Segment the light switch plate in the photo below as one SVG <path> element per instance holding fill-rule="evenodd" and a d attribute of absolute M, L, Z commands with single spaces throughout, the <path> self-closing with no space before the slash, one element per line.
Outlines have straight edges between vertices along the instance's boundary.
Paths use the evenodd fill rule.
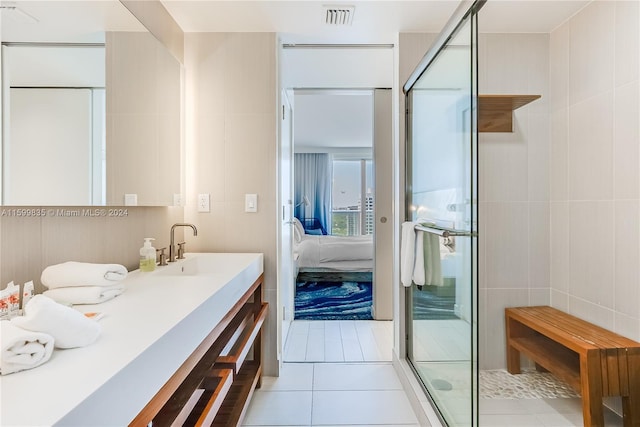
<path fill-rule="evenodd" d="M 253 213 L 257 212 L 258 207 L 257 194 L 245 194 L 245 212 Z"/>
<path fill-rule="evenodd" d="M 198 194 L 198 212 L 210 212 L 210 194 Z"/>
<path fill-rule="evenodd" d="M 138 204 L 137 198 L 137 194 L 125 194 L 124 197 L 124 205 L 127 206 L 137 206 Z"/>
<path fill-rule="evenodd" d="M 182 206 L 182 195 L 179 193 L 175 193 L 173 196 L 173 206 Z"/>

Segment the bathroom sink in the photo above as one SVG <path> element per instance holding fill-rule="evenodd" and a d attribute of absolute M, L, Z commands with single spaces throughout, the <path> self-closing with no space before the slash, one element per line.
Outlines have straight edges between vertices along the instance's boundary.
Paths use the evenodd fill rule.
<path fill-rule="evenodd" d="M 156 268 L 156 275 L 165 276 L 208 276 L 228 273 L 237 269 L 237 267 L 243 264 L 248 254 L 236 253 L 190 253 L 185 255 L 185 259 L 176 261 L 166 266 L 160 266 Z"/>
<path fill-rule="evenodd" d="M 206 256 L 198 256 L 191 258 L 186 258 L 183 260 L 179 260 L 166 266 L 161 267 L 157 267 L 159 275 L 176 275 L 187 276 L 208 275 L 217 273 L 226 270 L 225 266 L 225 262 L 222 257 Z M 210 256 L 214 254 L 206 254 Z"/>

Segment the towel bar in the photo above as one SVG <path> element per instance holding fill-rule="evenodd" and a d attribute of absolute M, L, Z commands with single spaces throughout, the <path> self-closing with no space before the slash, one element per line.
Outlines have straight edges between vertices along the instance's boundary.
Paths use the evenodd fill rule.
<path fill-rule="evenodd" d="M 446 238 L 448 237 L 461 236 L 473 237 L 477 237 L 477 233 L 469 231 L 451 229 L 442 227 L 438 227 L 433 225 L 427 225 L 419 224 L 415 226 L 415 230 L 432 233 Z"/>

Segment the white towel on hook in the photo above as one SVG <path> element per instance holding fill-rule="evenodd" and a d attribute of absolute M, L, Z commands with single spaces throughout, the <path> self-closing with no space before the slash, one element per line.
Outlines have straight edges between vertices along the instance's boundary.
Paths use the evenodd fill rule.
<path fill-rule="evenodd" d="M 12 321 L 4 320 L 0 322 L 0 374 L 5 375 L 25 370 L 34 368 L 48 361 L 52 354 L 54 346 L 54 338 L 46 333 L 36 332 L 25 330 L 17 326 Z"/>
<path fill-rule="evenodd" d="M 14 325 L 33 332 L 42 332 L 53 336 L 56 348 L 69 348 L 82 347 L 93 343 L 101 333 L 101 325 L 94 320 L 88 318 L 80 312 L 70 307 L 58 303 L 50 298 L 40 294 L 33 297 L 24 308 L 25 315 L 11 319 Z"/>
<path fill-rule="evenodd" d="M 406 255 L 401 255 L 402 263 L 401 280 L 403 285 L 407 287 L 413 283 L 419 286 L 442 286 L 443 284 L 440 250 L 440 237 L 436 234 L 415 229 L 415 226 L 426 222 L 418 220 L 417 222 L 409 222 L 403 223 L 402 234 L 403 240 L 401 248 Z M 405 247 L 405 242 L 413 248 Z M 410 226 L 413 236 L 409 231 Z M 411 254 L 413 258 L 409 260 Z"/>
<path fill-rule="evenodd" d="M 402 223 L 401 232 L 401 284 L 406 287 L 410 287 L 412 284 L 412 280 L 414 271 L 415 249 L 415 242 L 416 238 L 415 223 L 410 221 Z"/>

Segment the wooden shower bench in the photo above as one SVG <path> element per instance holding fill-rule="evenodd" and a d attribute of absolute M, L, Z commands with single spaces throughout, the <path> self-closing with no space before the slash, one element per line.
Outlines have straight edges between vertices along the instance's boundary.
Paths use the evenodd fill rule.
<path fill-rule="evenodd" d="M 520 374 L 520 354 L 527 356 L 535 362 L 536 368 L 548 371 L 567 383 L 582 395 L 584 426 L 604 426 L 602 397 L 607 396 L 622 396 L 624 427 L 640 427 L 640 343 L 634 341 L 548 306 L 508 308 L 505 309 L 507 350 L 507 369 L 510 374 Z"/>

